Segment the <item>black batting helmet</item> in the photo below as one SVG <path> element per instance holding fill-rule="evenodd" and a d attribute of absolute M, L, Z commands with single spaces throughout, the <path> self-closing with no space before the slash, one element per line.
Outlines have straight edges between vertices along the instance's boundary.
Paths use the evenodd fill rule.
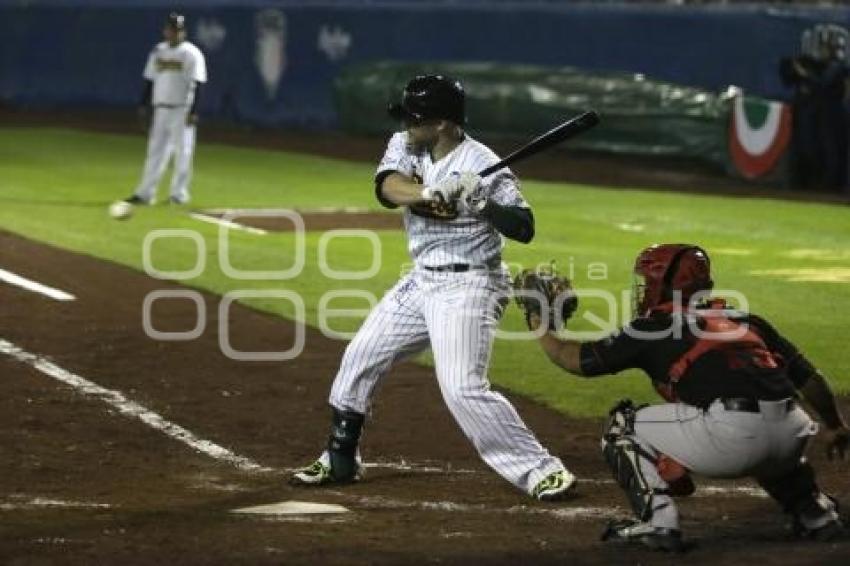
<path fill-rule="evenodd" d="M 185 16 L 177 12 L 171 12 L 167 18 L 166 24 L 170 27 L 174 29 L 182 31 L 185 30 Z"/>
<path fill-rule="evenodd" d="M 463 87 L 459 81 L 443 75 L 420 75 L 411 80 L 404 89 L 401 102 L 390 104 L 388 111 L 391 117 L 399 121 L 415 123 L 431 119 L 444 119 L 449 120 L 459 125 L 463 125 L 466 121 L 465 110 L 465 95 Z"/>

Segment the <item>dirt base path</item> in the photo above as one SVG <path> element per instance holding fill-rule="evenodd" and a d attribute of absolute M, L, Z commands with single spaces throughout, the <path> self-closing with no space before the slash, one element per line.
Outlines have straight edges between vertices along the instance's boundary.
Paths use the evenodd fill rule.
<path fill-rule="evenodd" d="M 304 355 L 285 363 L 235 362 L 220 354 L 216 329 L 218 296 L 203 294 L 210 320 L 200 339 L 186 342 L 157 342 L 144 335 L 140 316 L 145 295 L 153 290 L 178 288 L 129 269 L 0 232 L 0 267 L 75 295 L 75 301 L 61 302 L 0 282 L 0 339 L 126 398 L 200 438 L 269 469 L 253 472 L 201 453 L 99 399 L 52 378 L 12 355 L 0 356 L 0 562 L 18 564 L 57 562 L 68 563 L 386 564 L 451 563 L 666 563 L 669 559 L 641 550 L 628 550 L 598 542 L 598 535 L 608 517 L 625 514 L 623 497 L 611 483 L 598 455 L 598 421 L 569 419 L 516 396 L 510 396 L 533 431 L 583 479 L 574 500 L 557 505 L 534 502 L 486 469 L 458 430 L 441 401 L 431 369 L 404 363 L 393 370 L 379 391 L 364 443 L 368 477 L 357 485 L 331 490 L 297 490 L 284 484 L 288 470 L 315 458 L 328 433 L 327 392 L 344 346 L 309 330 Z M 746 481 L 737 483 L 744 490 L 697 497 L 683 504 L 684 528 L 700 545 L 688 558 L 690 563 L 715 564 L 724 559 L 765 564 L 846 563 L 850 542 L 822 545 L 789 542 L 773 503 L 748 491 Z M 243 350 L 282 349 L 292 344 L 293 323 L 236 305 L 231 310 L 233 345 Z M 264 519 L 233 515 L 231 509 L 288 500 L 344 504 L 352 513 L 315 518 Z M 176 300 L 153 310 L 153 323 L 160 330 L 184 330 L 194 326 L 194 307 L 190 301 Z M 822 463 L 818 449 L 814 461 L 822 469 L 823 484 L 846 502 L 850 496 L 846 472 Z"/>

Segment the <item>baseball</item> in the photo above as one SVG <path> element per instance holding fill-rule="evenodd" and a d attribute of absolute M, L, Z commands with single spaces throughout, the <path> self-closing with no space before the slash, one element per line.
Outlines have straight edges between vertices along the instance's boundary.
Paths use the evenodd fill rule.
<path fill-rule="evenodd" d="M 128 219 L 132 215 L 133 207 L 130 203 L 123 201 L 116 201 L 109 206 L 109 214 L 113 219 L 120 220 Z"/>

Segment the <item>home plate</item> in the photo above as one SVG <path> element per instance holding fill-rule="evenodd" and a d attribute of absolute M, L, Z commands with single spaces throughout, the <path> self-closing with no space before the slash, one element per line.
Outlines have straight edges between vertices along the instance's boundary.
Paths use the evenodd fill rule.
<path fill-rule="evenodd" d="M 268 515 L 299 515 L 348 513 L 349 509 L 337 504 L 327 504 L 310 502 L 292 501 L 284 501 L 284 502 L 241 508 L 231 511 L 234 513 Z"/>

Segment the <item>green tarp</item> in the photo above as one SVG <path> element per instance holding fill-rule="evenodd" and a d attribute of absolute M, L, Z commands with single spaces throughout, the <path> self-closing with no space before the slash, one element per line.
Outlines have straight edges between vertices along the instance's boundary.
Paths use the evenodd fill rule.
<path fill-rule="evenodd" d="M 603 119 L 598 127 L 570 142 L 571 147 L 625 154 L 698 157 L 728 169 L 727 135 L 732 93 L 717 93 L 648 79 L 638 74 L 588 72 L 577 68 L 475 63 L 417 64 L 389 62 L 376 62 L 347 68 L 335 79 L 334 92 L 336 108 L 341 125 L 347 131 L 364 134 L 383 134 L 398 128 L 386 115 L 387 102 L 399 99 L 402 88 L 412 76 L 425 73 L 447 74 L 462 80 L 467 92 L 468 129 L 476 136 L 528 137 L 538 134 L 587 109 L 596 109 Z"/>

